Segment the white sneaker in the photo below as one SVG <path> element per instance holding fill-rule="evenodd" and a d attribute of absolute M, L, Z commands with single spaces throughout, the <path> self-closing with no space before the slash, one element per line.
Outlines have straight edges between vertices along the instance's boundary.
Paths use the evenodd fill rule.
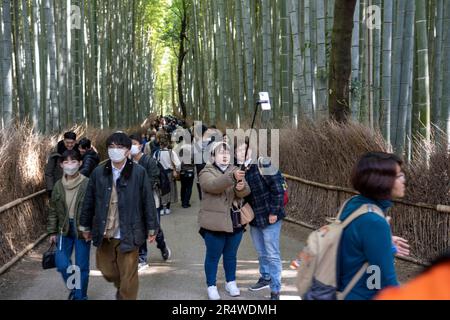
<path fill-rule="evenodd" d="M 138 268 L 138 273 L 140 273 L 147 269 L 149 267 L 147 263 L 139 263 Z"/>
<path fill-rule="evenodd" d="M 236 282 L 237 281 L 227 282 L 225 288 L 228 293 L 231 297 L 235 297 L 240 296 L 240 291 L 238 287 L 237 286 Z"/>
<path fill-rule="evenodd" d="M 171 213 L 171 209 L 165 209 L 165 215 L 170 215 Z"/>
<path fill-rule="evenodd" d="M 211 286 L 209 287 L 208 288 L 208 296 L 209 300 L 221 300 L 221 298 L 218 292 L 217 287 L 218 286 Z"/>

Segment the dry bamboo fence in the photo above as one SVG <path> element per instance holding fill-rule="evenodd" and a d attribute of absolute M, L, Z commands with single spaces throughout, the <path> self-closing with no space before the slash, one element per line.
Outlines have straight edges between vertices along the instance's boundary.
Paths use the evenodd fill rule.
<path fill-rule="evenodd" d="M 434 205 L 396 200 L 393 209 L 388 213 L 392 218 L 391 224 L 394 234 L 408 239 L 411 245 L 412 261 L 426 264 L 450 248 L 450 206 L 442 205 Z M 306 227 L 317 228 L 327 223 L 327 218 L 335 217 L 340 206 L 347 198 L 358 193 L 351 189 L 318 183 L 285 174 L 288 183 L 290 200 L 287 209 L 288 219 Z"/>
<path fill-rule="evenodd" d="M 46 233 L 46 212 L 45 208 L 46 204 L 45 189 L 29 196 L 18 199 L 1 207 L 0 208 L 0 274 L 5 271 L 16 258 L 23 256 L 28 250 L 32 249 L 29 243 L 36 243 L 37 240 L 42 240 L 42 235 Z"/>

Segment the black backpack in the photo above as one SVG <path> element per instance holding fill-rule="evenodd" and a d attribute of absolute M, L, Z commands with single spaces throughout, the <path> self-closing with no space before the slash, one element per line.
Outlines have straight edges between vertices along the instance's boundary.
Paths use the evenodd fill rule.
<path fill-rule="evenodd" d="M 160 158 L 161 150 L 158 150 L 157 155 L 157 164 L 160 171 L 160 182 L 159 186 L 161 193 L 162 196 L 169 194 L 171 190 L 171 181 L 170 181 L 166 171 L 160 162 Z"/>

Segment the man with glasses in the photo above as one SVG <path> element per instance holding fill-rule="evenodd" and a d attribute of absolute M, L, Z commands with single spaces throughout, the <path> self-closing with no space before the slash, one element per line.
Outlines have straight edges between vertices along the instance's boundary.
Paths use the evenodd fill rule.
<path fill-rule="evenodd" d="M 147 240 L 154 242 L 158 228 L 157 213 L 150 182 L 145 169 L 129 159 L 132 142 L 126 134 L 119 132 L 109 137 L 106 143 L 110 160 L 96 168 L 90 178 L 80 218 L 80 225 L 79 230 L 83 232 L 83 236 L 86 240 L 93 239 L 93 245 L 97 247 L 96 258 L 97 268 L 101 271 L 106 281 L 114 283 L 117 290 L 115 299 L 122 300 L 137 300 L 138 288 L 138 250 Z"/>

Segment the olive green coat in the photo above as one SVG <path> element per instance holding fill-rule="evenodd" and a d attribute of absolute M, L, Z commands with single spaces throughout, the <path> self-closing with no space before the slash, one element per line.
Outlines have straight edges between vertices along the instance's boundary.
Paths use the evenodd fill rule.
<path fill-rule="evenodd" d="M 61 180 L 58 180 L 54 186 L 51 199 L 50 199 L 48 211 L 48 217 L 47 230 L 48 234 L 62 234 L 63 236 L 67 236 L 69 232 L 69 211 L 67 207 L 64 188 Z M 80 214 L 82 209 L 85 194 L 89 180 L 87 177 L 81 183 L 75 201 L 75 216 L 74 218 L 76 230 L 78 230 Z"/>

